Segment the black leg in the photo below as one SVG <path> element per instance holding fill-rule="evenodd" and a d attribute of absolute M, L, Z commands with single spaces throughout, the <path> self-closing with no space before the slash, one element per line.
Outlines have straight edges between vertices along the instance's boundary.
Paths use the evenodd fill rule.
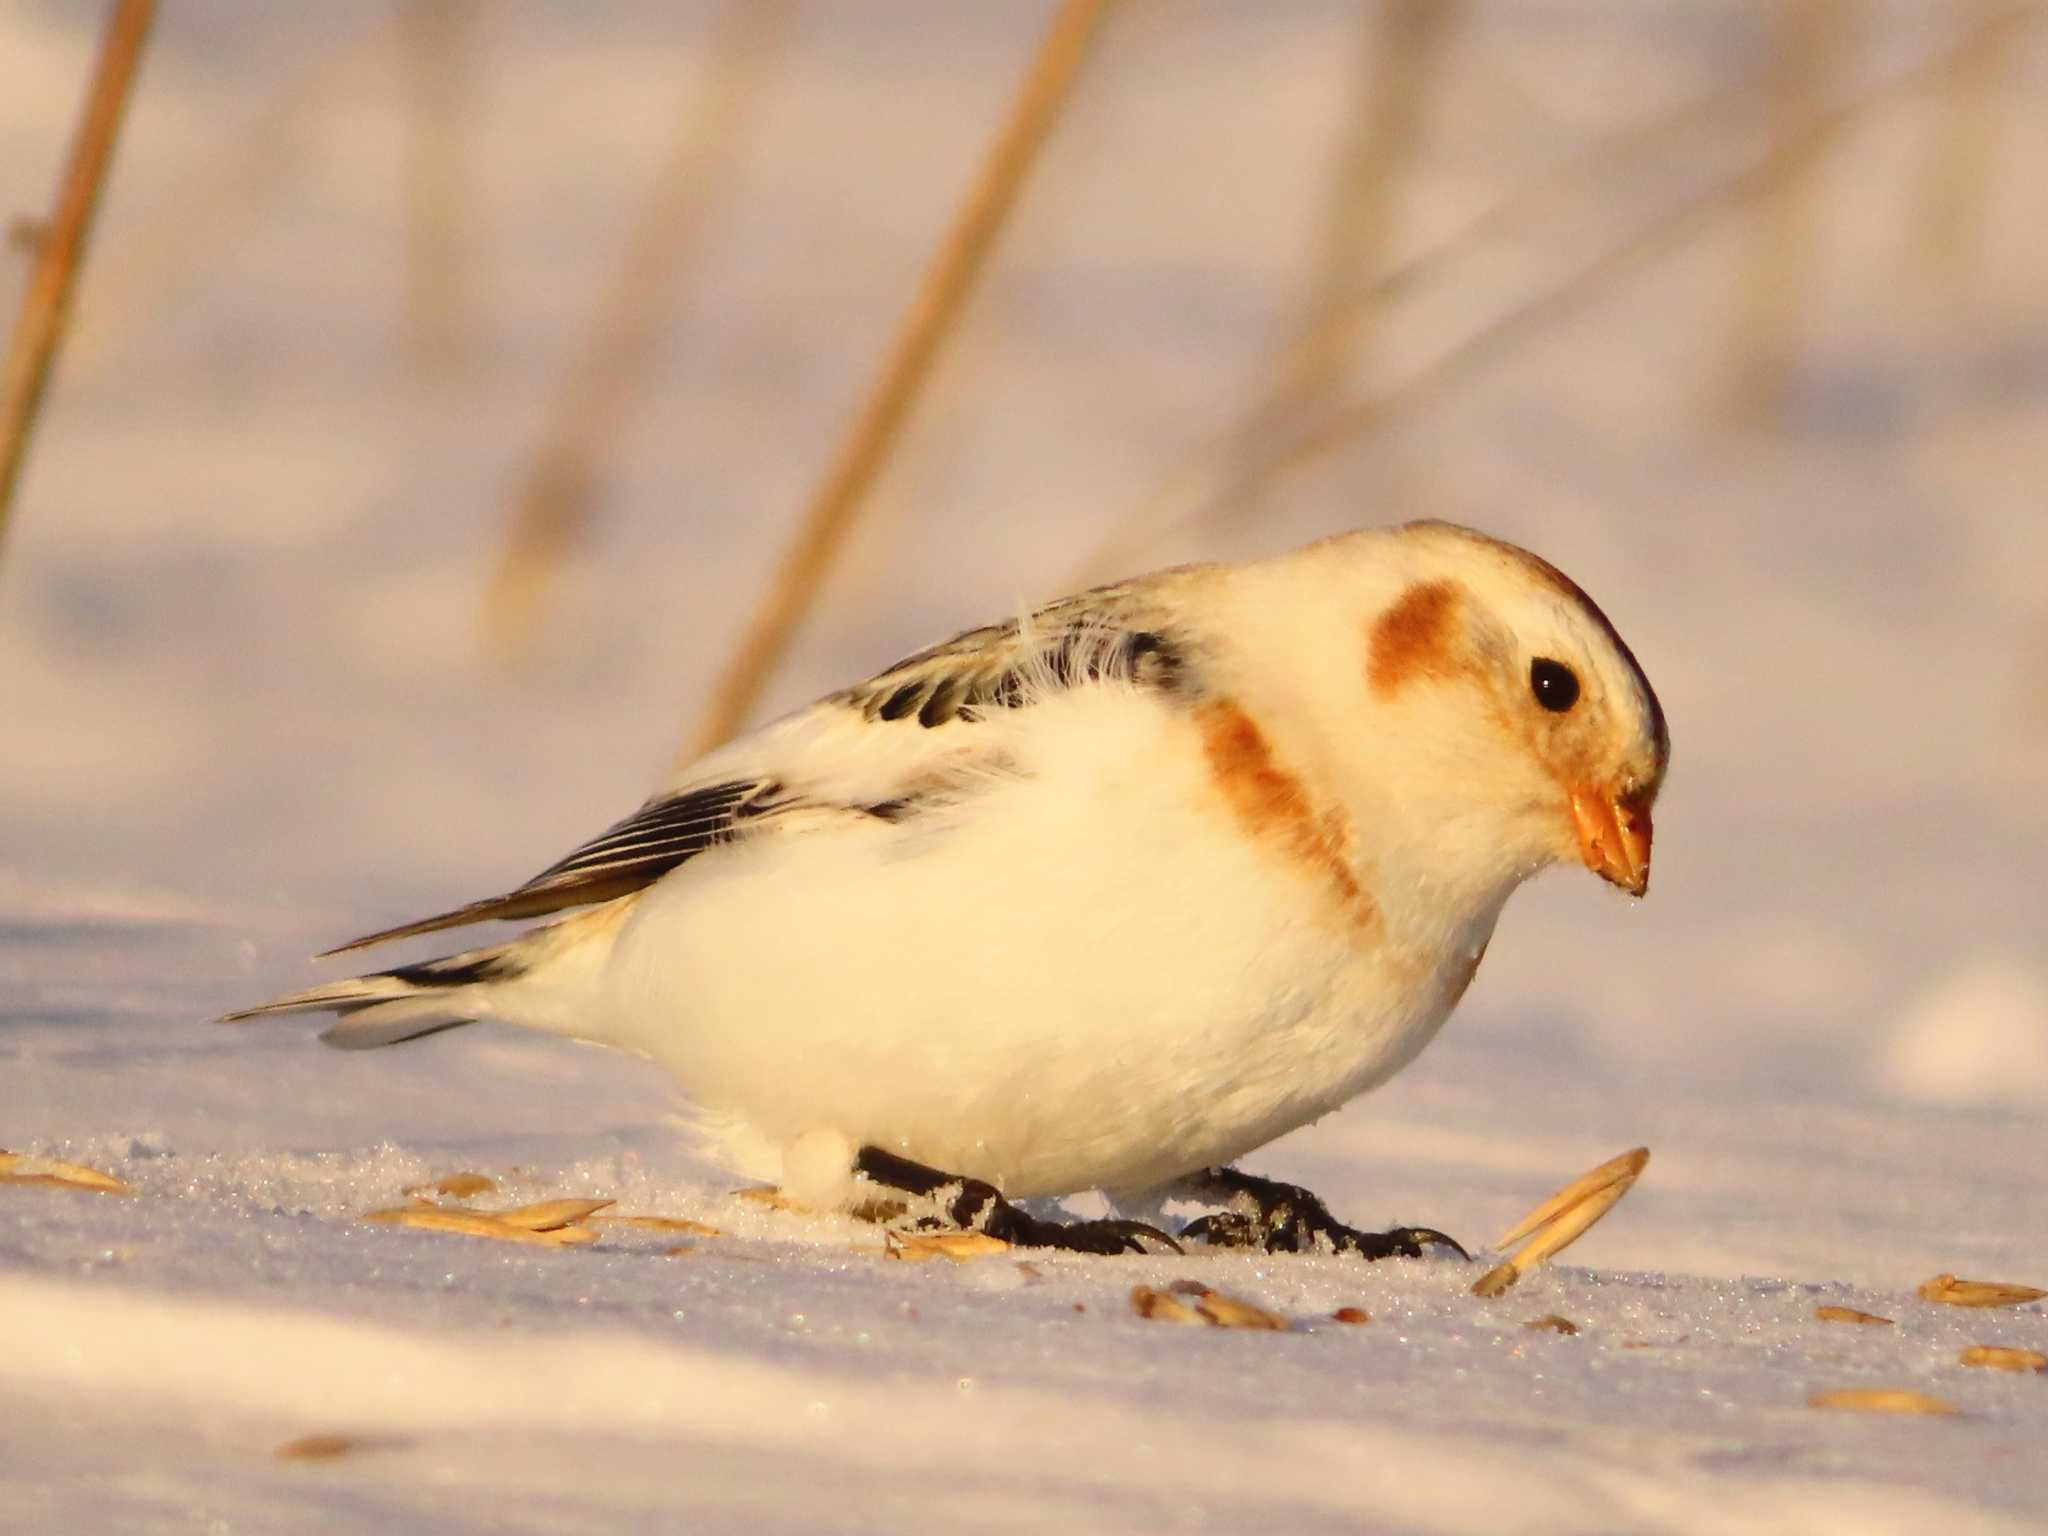
<path fill-rule="evenodd" d="M 1033 1217 L 1004 1198 L 992 1185 L 980 1180 L 949 1174 L 871 1146 L 861 1149 L 854 1164 L 856 1175 L 879 1188 L 932 1203 L 935 1212 L 917 1219 L 920 1226 L 979 1231 L 1018 1246 L 1055 1248 L 1097 1254 L 1146 1253 L 1148 1240 L 1178 1253 L 1181 1245 L 1156 1227 L 1133 1221 L 1110 1220 L 1055 1222 Z"/>
<path fill-rule="evenodd" d="M 1181 1187 L 1194 1196 L 1219 1202 L 1225 1209 L 1190 1223 L 1181 1234 L 1220 1247 L 1262 1249 L 1269 1252 L 1355 1253 L 1369 1260 L 1395 1256 L 1419 1257 L 1425 1246 L 1443 1245 L 1469 1261 L 1470 1255 L 1453 1238 L 1429 1228 L 1398 1228 L 1382 1233 L 1367 1233 L 1338 1222 L 1321 1200 L 1305 1188 L 1251 1175 L 1230 1167 L 1215 1167 L 1184 1181 Z"/>

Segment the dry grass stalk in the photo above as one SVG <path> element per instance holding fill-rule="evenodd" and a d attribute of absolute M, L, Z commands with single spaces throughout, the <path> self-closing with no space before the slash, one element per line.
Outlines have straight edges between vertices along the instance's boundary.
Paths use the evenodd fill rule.
<path fill-rule="evenodd" d="M 730 737 L 746 720 L 789 645 L 856 521 L 860 508 L 955 321 L 1068 94 L 1109 0 L 1064 0 L 1026 73 L 994 145 L 927 268 L 886 355 L 715 686 L 705 714 L 680 760 L 689 760 Z"/>
<path fill-rule="evenodd" d="M 1520 1277 L 1567 1247 L 1598 1221 L 1629 1191 L 1649 1159 L 1649 1149 L 1639 1147 L 1608 1160 L 1542 1202 L 1502 1237 L 1495 1247 L 1504 1252 L 1525 1241 L 1527 1245 L 1473 1283 L 1473 1294 L 1491 1298 L 1505 1293 Z"/>
<path fill-rule="evenodd" d="M 86 1166 L 54 1159 L 0 1152 L 0 1183 L 72 1188 L 100 1193 L 133 1194 L 132 1186 L 117 1177 Z"/>
<path fill-rule="evenodd" d="M 91 281 L 81 298 L 77 320 L 66 351 L 68 370 L 96 367 L 116 351 L 142 315 L 161 304 L 166 291 L 209 242 L 221 240 L 236 214 L 254 204 L 294 169 L 302 143 L 298 131 L 302 123 L 385 67 L 389 37 L 398 18 L 392 16 L 343 45 L 323 44 L 307 74 L 288 83 L 251 121 L 240 126 L 217 161 L 192 183 L 174 188 L 142 226 L 97 256 Z"/>
<path fill-rule="evenodd" d="M 404 178 L 408 327 L 413 354 L 430 369 L 447 371 L 460 361 L 465 339 L 467 271 L 464 246 L 469 217 L 462 130 L 467 95 L 464 67 L 470 9 L 469 0 L 413 0 L 401 14 L 406 115 Z"/>
<path fill-rule="evenodd" d="M 1165 1291 L 1139 1284 L 1130 1293 L 1130 1304 L 1140 1317 L 1156 1321 L 1262 1331 L 1287 1331 L 1290 1325 L 1285 1318 L 1245 1301 L 1196 1282 L 1177 1282 Z M 1182 1294 L 1192 1297 L 1192 1302 L 1181 1300 Z"/>
<path fill-rule="evenodd" d="M 1975 267 L 1998 141 L 1998 103 L 2002 78 L 2019 55 L 2020 31 L 2039 17 L 2038 7 L 2009 0 L 1966 0 L 1959 8 L 1966 39 L 1945 75 L 1935 146 L 1923 180 L 1912 246 L 1922 271 L 1954 293 L 1964 292 Z"/>
<path fill-rule="evenodd" d="M 2022 1284 L 1962 1280 L 1949 1273 L 1942 1273 L 1923 1283 L 1916 1292 L 1923 1299 L 1944 1304 L 1969 1307 L 1994 1307 L 2023 1305 L 2048 1296 L 2048 1291 Z"/>
<path fill-rule="evenodd" d="M 588 1227 L 567 1226 L 546 1230 L 532 1230 L 474 1211 L 417 1205 L 369 1212 L 362 1219 L 367 1222 L 396 1225 L 527 1244 L 554 1247 L 587 1244 L 596 1240 L 597 1234 Z"/>
<path fill-rule="evenodd" d="M 721 1230 L 708 1224 L 689 1219 L 649 1215 L 632 1215 L 607 1212 L 590 1218 L 597 1224 L 622 1226 L 643 1230 L 711 1237 L 723 1236 Z"/>
<path fill-rule="evenodd" d="M 1955 1405 L 1929 1395 L 1906 1389 L 1866 1388 L 1844 1388 L 1814 1394 L 1807 1399 L 1810 1407 L 1870 1413 L 1934 1416 L 1956 1416 L 1960 1411 Z"/>
<path fill-rule="evenodd" d="M 1641 160 L 1676 143 L 1689 143 L 1724 118 L 1756 89 L 1752 82 L 1737 81 L 1705 94 L 1647 122 L 1612 134 L 1550 173 L 1527 180 L 1427 250 L 1347 291 L 1328 310 L 1328 324 L 1346 327 L 1352 310 L 1376 310 L 1441 280 L 1464 263 L 1523 229 L 1555 217 L 1557 204 L 1568 195 L 1632 173 Z M 1270 429 L 1253 414 L 1228 427 L 1143 500 L 1072 572 L 1065 585 L 1076 589 L 1125 574 L 1141 563 L 1158 537 L 1189 522 L 1239 516 L 1257 504 L 1259 491 L 1288 461 L 1253 457 Z M 1289 352 L 1323 345 L 1318 334 L 1297 336 Z M 1274 364 L 1278 374 L 1305 366 L 1290 354 Z M 1366 420 L 1355 429 L 1361 433 L 1374 424 Z M 1310 456 L 1335 444 L 1310 448 Z"/>
<path fill-rule="evenodd" d="M 1775 151 L 1648 223 L 1446 349 L 1408 378 L 1382 391 L 1342 403 L 1253 462 L 1240 464 L 1234 452 L 1212 453 L 1174 476 L 1116 529 L 1079 572 L 1082 582 L 1125 573 L 1144 547 L 1168 531 L 1215 518 L 1245 503 L 1270 483 L 1450 396 L 1454 389 L 1525 348 L 1536 339 L 1610 298 L 1626 280 L 1693 244 L 1730 215 L 1745 210 L 1775 184 L 1780 164 Z M 1923 90 L 1950 65 L 1951 56 L 1943 53 L 1828 114 L 1814 125 L 1814 142 L 1831 148 L 1853 127 Z"/>
<path fill-rule="evenodd" d="M 1963 1366 L 1989 1368 L 2015 1372 L 2048 1373 L 2048 1355 L 2038 1350 L 2015 1347 L 1976 1345 L 1961 1351 L 1960 1362 Z"/>
<path fill-rule="evenodd" d="M 808 1209 L 794 1201 L 776 1185 L 756 1185 L 733 1191 L 735 1197 L 773 1210 L 809 1214 Z"/>
<path fill-rule="evenodd" d="M 1798 349 L 1802 317 L 1810 307 L 1818 246 L 1814 229 L 1821 161 L 1826 145 L 1821 125 L 1824 95 L 1849 45 L 1851 10 L 1844 0 L 1780 0 L 1774 44 L 1774 75 L 1770 101 L 1776 169 L 1768 195 L 1757 210 L 1729 324 L 1725 356 L 1715 387 L 1714 410 L 1723 420 L 1739 426 L 1768 418 L 1781 408 Z"/>
<path fill-rule="evenodd" d="M 139 60 L 154 14 L 154 0 L 117 0 L 109 13 L 94 71 L 53 214 L 23 295 L 0 385 L 0 541 L 4 541 L 10 510 L 39 410 L 68 320 L 71 293 L 86 247 Z"/>
<path fill-rule="evenodd" d="M 1527 1330 L 1542 1331 L 1551 1331 L 1562 1335 L 1573 1336 L 1580 1332 L 1579 1326 L 1559 1314 L 1549 1314 L 1526 1321 L 1522 1326 Z"/>
<path fill-rule="evenodd" d="M 673 140 L 618 265 L 612 273 L 516 502 L 482 606 L 480 624 L 487 651 L 502 662 L 531 654 L 543 603 L 565 557 L 587 524 L 594 480 L 627 417 L 627 402 L 643 375 L 658 309 L 703 233 L 748 139 L 747 117 L 760 98 L 795 8 L 792 0 L 729 0 L 710 47 L 704 82 L 691 81 Z"/>
<path fill-rule="evenodd" d="M 975 1258 L 1008 1251 L 1011 1244 L 983 1232 L 962 1231 L 926 1234 L 901 1234 L 885 1231 L 883 1252 L 886 1258 L 908 1263 L 920 1263 L 940 1257 L 959 1264 Z"/>
<path fill-rule="evenodd" d="M 1362 9 L 1358 82 L 1353 97 L 1353 116 L 1328 196 L 1321 245 L 1294 334 L 1242 433 L 1252 443 L 1301 415 L 1355 370 L 1369 343 L 1379 304 L 1359 295 L 1379 293 L 1397 227 L 1399 194 L 1418 151 L 1427 90 L 1437 76 L 1458 7 L 1454 0 L 1391 0 L 1382 7 Z"/>
<path fill-rule="evenodd" d="M 1815 1317 L 1821 1321 L 1868 1325 L 1894 1326 L 1894 1320 L 1857 1309 L 1836 1305 L 1822 1305 L 1815 1308 Z"/>

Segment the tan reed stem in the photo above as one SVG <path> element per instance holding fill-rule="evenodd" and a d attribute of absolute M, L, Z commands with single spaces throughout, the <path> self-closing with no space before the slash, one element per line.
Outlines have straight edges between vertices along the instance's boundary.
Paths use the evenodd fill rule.
<path fill-rule="evenodd" d="M 1439 243 L 1346 292 L 1329 313 L 1331 324 L 1343 324 L 1345 308 L 1388 305 L 1434 285 L 1464 262 L 1551 215 L 1557 204 L 1576 190 L 1673 143 L 1694 139 L 1756 90 L 1755 81 L 1738 81 L 1717 89 L 1652 120 L 1611 135 L 1547 173 L 1531 178 L 1445 236 Z M 1246 415 L 1213 438 L 1131 512 L 1071 573 L 1067 585 L 1077 588 L 1127 573 L 1161 534 L 1188 521 L 1193 508 L 1206 505 L 1214 518 L 1238 517 L 1254 503 L 1218 501 L 1219 487 L 1241 473 L 1248 489 L 1257 492 L 1259 455 L 1272 436 L 1257 419 Z M 1294 344 L 1311 344 L 1305 336 Z"/>
<path fill-rule="evenodd" d="M 729 0 L 712 43 L 703 87 L 692 84 L 673 140 L 618 265 L 613 272 L 520 491 L 480 611 L 480 627 L 487 652 L 503 663 L 532 654 L 546 597 L 569 551 L 587 526 L 597 467 L 607 458 L 625 421 L 627 404 L 642 376 L 655 330 L 654 315 L 705 229 L 747 138 L 745 118 L 757 103 L 795 11 L 794 0 Z"/>
<path fill-rule="evenodd" d="M 465 58 L 471 14 L 470 0 L 412 0 L 402 15 L 406 113 L 404 183 L 408 335 L 414 356 L 429 372 L 446 373 L 460 363 L 464 347 L 468 268 L 465 246 L 470 223 L 463 134 L 466 95 Z"/>
<path fill-rule="evenodd" d="M 4 372 L 4 393 L 0 393 L 0 541 L 4 541 L 10 510 L 34 426 L 67 321 L 70 295 L 82 260 L 139 60 L 154 14 L 154 0 L 118 0 L 109 16 L 55 211 L 22 299 Z"/>
<path fill-rule="evenodd" d="M 1914 254 L 1923 273 L 1951 294 L 1965 292 L 1976 265 L 1999 134 L 1998 98 L 2001 82 L 2016 57 L 2023 28 L 2040 18 L 2039 6 L 2003 0 L 1964 0 L 1961 10 L 1966 40 L 1949 70 L 1942 95 L 1936 141 L 1923 178 L 1913 241 Z"/>
<path fill-rule="evenodd" d="M 1184 470 L 1138 508 L 1125 527 L 1145 524 L 1154 536 L 1220 515 L 1269 480 L 1309 464 L 1404 415 L 1444 397 L 1452 388 L 1506 357 L 1558 323 L 1578 315 L 1611 293 L 1617 284 L 1690 243 L 1731 213 L 1744 209 L 1775 186 L 1781 167 L 1775 150 L 1630 235 L 1443 352 L 1417 372 L 1384 391 L 1343 404 L 1236 474 L 1214 477 Z M 1952 64 L 1952 54 L 1944 53 L 1814 122 L 1814 142 L 1830 148 L 1854 125 L 1923 90 Z M 1137 542 L 1119 529 L 1103 548 L 1130 551 Z"/>
<path fill-rule="evenodd" d="M 1848 48 L 1851 14 L 1846 0 L 1779 0 L 1772 85 L 1769 95 L 1774 168 L 1769 188 L 1756 209 L 1728 323 L 1723 362 L 1713 384 L 1712 409 L 1725 424 L 1751 425 L 1778 415 L 1785 401 L 1803 329 L 1802 318 L 1811 303 L 1818 250 L 1815 229 L 1821 159 L 1826 146 L 1819 125 L 1828 84 Z"/>
<path fill-rule="evenodd" d="M 687 760 L 728 738 L 745 721 L 790 642 L 858 516 L 864 494 L 872 483 L 960 310 L 1039 150 L 1055 121 L 1109 0 L 1064 0 L 1033 61 L 972 187 L 928 266 L 877 375 L 841 442 L 713 691 L 708 708 L 680 759 Z"/>
<path fill-rule="evenodd" d="M 296 133 L 301 121 L 386 61 L 386 45 L 400 18 L 394 15 L 341 46 L 323 48 L 313 66 L 270 101 L 236 136 L 224 154 L 201 176 L 163 196 L 146 221 L 96 255 L 91 285 L 81 296 L 65 356 L 71 372 L 97 367 L 118 349 L 140 315 L 159 302 L 181 268 L 188 265 L 209 240 L 219 239 L 236 211 L 256 201 L 291 169 L 302 142 Z"/>
<path fill-rule="evenodd" d="M 1246 436 L 1252 442 L 1293 421 L 1355 372 L 1381 308 L 1367 295 L 1379 292 L 1398 224 L 1400 192 L 1419 148 L 1428 89 L 1438 72 L 1458 6 L 1454 0 L 1390 0 L 1380 11 L 1365 10 L 1352 115 L 1328 194 L 1318 260 L 1305 290 L 1292 337 L 1247 420 Z"/>

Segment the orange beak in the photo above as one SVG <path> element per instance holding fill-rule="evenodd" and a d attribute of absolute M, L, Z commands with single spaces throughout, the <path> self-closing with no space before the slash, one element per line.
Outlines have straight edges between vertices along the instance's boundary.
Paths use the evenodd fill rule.
<path fill-rule="evenodd" d="M 1581 857 L 1588 869 L 1639 898 L 1647 891 L 1651 856 L 1652 822 L 1648 806 L 1627 793 L 1576 788 L 1571 792 L 1571 805 Z"/>

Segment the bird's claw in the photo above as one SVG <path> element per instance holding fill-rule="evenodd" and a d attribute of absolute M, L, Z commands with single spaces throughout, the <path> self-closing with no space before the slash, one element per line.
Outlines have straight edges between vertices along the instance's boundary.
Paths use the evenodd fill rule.
<path fill-rule="evenodd" d="M 1228 1188 L 1230 1208 L 1199 1218 L 1183 1229 L 1182 1236 L 1216 1247 L 1261 1250 L 1267 1252 L 1314 1252 L 1357 1255 L 1369 1261 L 1392 1257 L 1420 1257 L 1428 1246 L 1446 1247 L 1469 1261 L 1470 1255 L 1458 1241 L 1433 1228 L 1405 1227 L 1377 1233 L 1363 1231 L 1338 1221 L 1318 1197 L 1301 1187 L 1241 1174 L 1234 1170 L 1215 1170 L 1211 1178 Z"/>
<path fill-rule="evenodd" d="M 1059 1222 L 1034 1217 L 1005 1201 L 985 1218 L 982 1230 L 1017 1246 L 1050 1248 L 1076 1252 L 1107 1255 L 1127 1253 L 1184 1252 L 1176 1238 L 1145 1222 L 1111 1219 Z M 1163 1245 L 1155 1250 L 1145 1246 L 1148 1241 Z"/>
<path fill-rule="evenodd" d="M 1177 1239 L 1151 1224 L 1131 1220 L 1107 1219 L 1060 1222 L 1033 1216 L 1008 1200 L 995 1186 L 979 1179 L 950 1174 L 868 1145 L 860 1151 L 854 1168 L 858 1175 L 878 1188 L 934 1203 L 938 1210 L 917 1220 L 918 1228 L 940 1231 L 978 1231 L 1013 1245 L 1104 1255 L 1184 1251 Z M 896 1205 L 890 1216 L 902 1215 L 902 1206 Z M 1146 1247 L 1148 1242 L 1160 1245 L 1157 1250 Z"/>

